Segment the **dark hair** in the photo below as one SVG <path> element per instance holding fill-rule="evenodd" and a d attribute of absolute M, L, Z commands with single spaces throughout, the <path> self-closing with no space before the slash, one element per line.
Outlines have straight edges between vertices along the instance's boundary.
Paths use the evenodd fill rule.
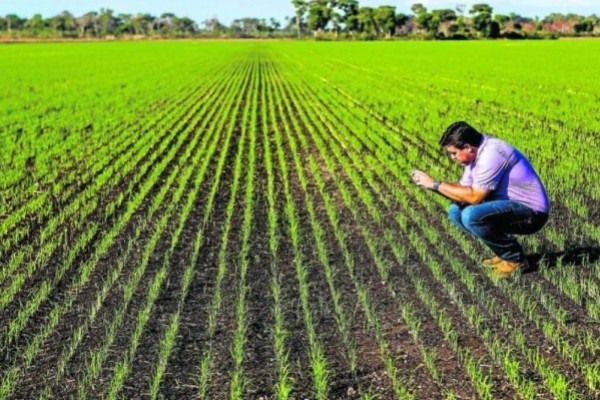
<path fill-rule="evenodd" d="M 458 121 L 450 125 L 443 134 L 439 142 L 440 146 L 444 147 L 447 146 L 452 145 L 460 149 L 463 149 L 467 143 L 468 144 L 474 147 L 479 147 L 483 138 L 481 133 L 464 121 Z"/>

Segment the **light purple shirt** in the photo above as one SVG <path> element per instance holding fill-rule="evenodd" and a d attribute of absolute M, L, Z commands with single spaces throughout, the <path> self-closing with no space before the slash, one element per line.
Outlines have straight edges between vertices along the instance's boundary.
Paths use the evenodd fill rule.
<path fill-rule="evenodd" d="M 504 141 L 494 137 L 483 135 L 483 140 L 478 149 L 476 159 L 470 164 L 466 166 L 460 182 L 461 186 L 470 186 L 474 188 L 481 188 L 491 190 L 485 201 L 496 200 L 510 200 L 519 202 L 538 212 L 549 212 L 549 200 L 544 187 L 537 174 L 526 157 L 516 149 Z"/>

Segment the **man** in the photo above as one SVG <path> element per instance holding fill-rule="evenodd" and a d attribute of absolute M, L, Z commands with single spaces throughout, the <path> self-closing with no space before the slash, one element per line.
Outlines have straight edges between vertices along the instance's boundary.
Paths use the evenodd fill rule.
<path fill-rule="evenodd" d="M 482 134 L 465 122 L 461 121 L 450 125 L 440 139 L 439 144 L 446 149 L 452 159 L 464 166 L 464 173 L 458 183 L 436 181 L 425 172 L 414 170 L 411 174 L 413 181 L 420 186 L 437 192 L 453 201 L 449 208 L 449 216 L 452 222 L 482 241 L 495 253 L 495 257 L 483 261 L 484 265 L 494 269 L 494 275 L 501 277 L 509 276 L 516 270 L 527 270 L 528 264 L 523 249 L 514 236 L 516 234 L 531 234 L 540 230 L 548 220 L 550 206 L 546 191 L 537 174 L 526 157 L 506 142 L 494 137 Z"/>

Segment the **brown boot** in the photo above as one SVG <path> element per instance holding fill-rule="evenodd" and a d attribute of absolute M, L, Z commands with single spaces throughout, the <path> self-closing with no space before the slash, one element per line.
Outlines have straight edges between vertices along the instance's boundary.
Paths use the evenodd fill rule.
<path fill-rule="evenodd" d="M 502 278 L 507 277 L 511 275 L 518 270 L 523 271 L 528 268 L 528 264 L 526 259 L 522 260 L 516 261 L 503 260 L 499 263 L 495 264 L 493 274 L 495 277 Z"/>
<path fill-rule="evenodd" d="M 492 257 L 494 258 L 486 259 L 484 259 L 483 262 L 482 262 L 485 267 L 495 267 L 495 266 L 503 261 L 500 257 L 496 256 Z"/>

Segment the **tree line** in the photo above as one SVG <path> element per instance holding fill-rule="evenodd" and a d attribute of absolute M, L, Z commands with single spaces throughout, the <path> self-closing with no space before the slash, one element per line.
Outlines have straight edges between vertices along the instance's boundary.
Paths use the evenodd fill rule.
<path fill-rule="evenodd" d="M 164 13 L 158 16 L 146 13 L 131 14 L 115 12 L 105 8 L 78 16 L 66 11 L 47 19 L 38 13 L 27 19 L 14 14 L 0 16 L 0 37 L 19 38 L 90 38 L 135 37 L 183 38 L 204 37 L 313 37 L 319 39 L 371 39 L 399 37 L 433 39 L 497 38 L 502 37 L 515 38 L 595 35 L 600 33 L 600 20 L 595 14 L 587 15 L 553 13 L 543 18 L 530 18 L 513 13 L 507 14 L 494 14 L 491 6 L 484 3 L 476 4 L 469 8 L 460 3 L 451 9 L 429 9 L 421 3 L 412 4 L 409 13 L 397 12 L 396 7 L 388 5 L 373 7 L 361 6 L 358 0 L 291 0 L 294 14 L 286 18 L 283 23 L 273 18 L 238 18 L 226 26 L 217 17 L 206 19 L 200 24 L 188 17 L 181 17 L 171 13 Z"/>
<path fill-rule="evenodd" d="M 122 13 L 116 14 L 112 9 L 101 9 L 100 12 L 92 11 L 77 17 L 67 10 L 53 17 L 45 18 L 40 14 L 36 14 L 29 18 L 25 18 L 12 14 L 0 18 L 0 35 L 12 37 L 65 38 L 105 38 L 109 36 L 153 36 L 157 35 L 162 36 L 185 37 L 193 35 L 199 31 L 197 23 L 189 17 L 179 17 L 172 13 L 164 13 L 159 16 L 154 16 L 150 14 L 130 14 Z"/>
<path fill-rule="evenodd" d="M 458 4 L 452 9 L 434 9 L 430 10 L 421 3 L 415 3 L 411 7 L 412 14 L 406 14 L 396 11 L 396 7 L 388 5 L 373 7 L 361 6 L 358 0 L 291 0 L 295 10 L 294 21 L 297 35 L 311 34 L 316 37 L 325 36 L 370 38 L 400 36 L 415 36 L 425 38 L 497 38 L 501 37 L 518 38 L 569 35 L 592 35 L 600 33 L 600 18 L 594 14 L 587 16 L 571 14 L 552 13 L 542 19 L 521 16 L 515 13 L 506 14 L 494 14 L 491 6 L 485 3 L 475 4 L 469 9 L 463 4 Z"/>

